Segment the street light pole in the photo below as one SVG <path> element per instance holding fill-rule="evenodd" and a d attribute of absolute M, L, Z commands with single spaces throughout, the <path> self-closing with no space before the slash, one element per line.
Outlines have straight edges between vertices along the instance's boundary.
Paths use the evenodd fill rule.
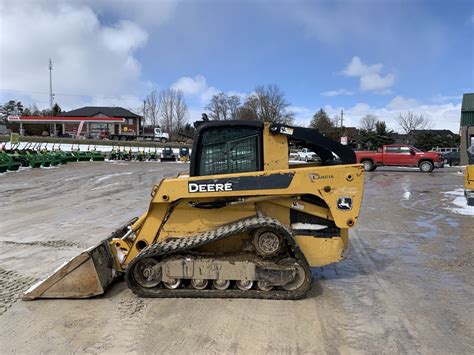
<path fill-rule="evenodd" d="M 54 95 L 52 91 L 52 71 L 53 67 L 52 66 L 52 61 L 50 57 L 49 62 L 49 79 L 50 99 L 50 115 L 52 118 L 53 114 L 53 99 Z M 56 124 L 51 124 L 50 127 L 50 134 L 52 130 L 53 132 L 54 137 L 56 134 Z"/>

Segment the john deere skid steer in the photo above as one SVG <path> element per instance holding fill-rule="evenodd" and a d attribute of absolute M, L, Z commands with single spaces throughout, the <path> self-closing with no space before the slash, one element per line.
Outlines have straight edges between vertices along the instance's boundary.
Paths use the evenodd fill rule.
<path fill-rule="evenodd" d="M 145 297 L 244 297 L 272 299 L 301 299 L 311 287 L 311 267 L 327 265 L 341 260 L 348 245 L 348 230 L 356 225 L 362 199 L 364 184 L 364 172 L 351 149 L 325 137 L 315 130 L 276 124 L 271 125 L 257 121 L 213 121 L 209 122 L 197 122 L 189 174 L 163 180 L 152 188 L 150 205 L 145 213 L 116 231 L 99 245 L 85 251 L 70 261 L 45 280 L 31 287 L 22 297 L 28 300 L 39 298 L 84 298 L 102 294 L 115 277 L 123 276 L 128 286 L 135 294 Z M 320 157 L 321 163 L 288 166 L 289 141 L 310 149 Z"/>

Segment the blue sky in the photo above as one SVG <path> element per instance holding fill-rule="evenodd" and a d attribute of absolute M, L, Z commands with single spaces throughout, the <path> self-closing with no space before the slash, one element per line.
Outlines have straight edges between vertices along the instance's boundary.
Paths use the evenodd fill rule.
<path fill-rule="evenodd" d="M 394 118 L 401 112 L 411 110 L 429 116 L 433 121 L 433 128 L 459 129 L 461 93 L 474 91 L 474 10 L 472 1 L 394 1 L 243 1 L 239 0 L 227 1 L 111 1 L 3 0 L 0 9 L 3 20 L 0 25 L 0 97 L 1 101 L 18 98 L 27 103 L 35 102 L 39 107 L 46 107 L 48 100 L 47 61 L 51 56 L 54 65 L 53 76 L 56 101 L 66 109 L 88 104 L 112 105 L 136 108 L 150 90 L 171 87 L 183 90 L 190 109 L 190 121 L 196 120 L 211 95 L 220 91 L 240 94 L 243 98 L 258 84 L 277 84 L 286 94 L 296 115 L 298 124 L 306 124 L 317 109 L 323 107 L 334 117 L 343 107 L 347 124 L 356 126 L 363 115 L 371 113 L 386 121 L 391 128 L 398 129 Z"/>

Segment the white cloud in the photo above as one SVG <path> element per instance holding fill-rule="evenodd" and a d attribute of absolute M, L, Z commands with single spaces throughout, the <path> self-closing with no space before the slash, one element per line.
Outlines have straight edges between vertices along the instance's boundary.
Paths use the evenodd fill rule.
<path fill-rule="evenodd" d="M 336 89 L 338 90 L 326 91 L 321 93 L 322 96 L 332 97 L 337 96 L 352 96 L 353 94 L 354 93 L 350 91 L 345 89 Z"/>
<path fill-rule="evenodd" d="M 210 100 L 212 96 L 220 92 L 219 90 L 214 87 L 208 85 L 205 77 L 201 75 L 196 75 L 195 77 L 191 77 L 187 76 L 179 78 L 178 80 L 171 85 L 171 88 L 177 90 L 182 90 L 185 95 L 197 97 L 202 101 L 200 102 L 206 103 Z"/>
<path fill-rule="evenodd" d="M 344 125 L 348 127 L 358 127 L 361 118 L 368 114 L 375 115 L 378 119 L 386 122 L 388 127 L 396 131 L 400 131 L 396 119 L 399 114 L 409 110 L 418 114 L 422 114 L 432 120 L 433 124 L 433 129 L 448 129 L 457 134 L 459 130 L 461 103 L 460 101 L 440 104 L 419 104 L 416 100 L 399 97 L 394 99 L 385 106 L 372 106 L 366 103 L 358 103 L 350 107 L 344 107 Z M 296 110 L 292 108 L 296 115 L 295 124 L 301 126 L 308 126 L 312 116 L 320 107 L 310 108 L 298 105 Z M 329 105 L 323 107 L 331 118 L 339 116 L 342 108 Z"/>
<path fill-rule="evenodd" d="M 151 87 L 151 83 L 141 77 L 141 66 L 136 53 L 148 43 L 148 31 L 136 22 L 145 7 L 149 9 L 148 2 L 85 1 L 81 5 L 74 1 L 51 1 L 39 0 L 34 2 L 28 1 L 5 1 L 0 8 L 0 52 L 2 56 L 0 63 L 0 94 L 5 97 L 8 92 L 20 97 L 26 103 L 33 101 L 41 108 L 47 107 L 49 99 L 48 58 L 53 60 L 53 91 L 56 95 L 55 100 L 62 108 L 71 109 L 83 105 L 120 105 L 126 107 L 140 107 L 141 99 Z M 163 13 L 157 12 L 157 24 L 165 21 L 171 14 L 172 5 L 153 5 L 155 11 L 160 6 L 166 8 Z M 109 17 L 107 24 L 101 23 L 102 13 L 109 15 L 111 10 L 116 12 L 116 21 Z"/>
<path fill-rule="evenodd" d="M 452 101 L 461 101 L 462 99 L 462 95 L 444 95 L 438 94 L 431 98 L 431 101 L 438 103 L 442 103 Z M 464 91 L 469 91 L 469 89 L 465 90 L 461 90 Z"/>
<path fill-rule="evenodd" d="M 413 107 L 417 106 L 418 104 L 417 100 L 413 99 L 406 99 L 401 96 L 396 96 L 391 100 L 387 106 L 387 108 L 394 110 L 410 109 Z"/>
<path fill-rule="evenodd" d="M 238 91 L 232 90 L 228 91 L 225 93 L 229 96 L 235 96 L 239 97 L 241 101 L 244 101 L 247 97 L 253 93 L 246 93 Z"/>
<path fill-rule="evenodd" d="M 381 94 L 385 94 L 390 93 L 389 88 L 395 83 L 395 76 L 392 72 L 384 75 L 381 73 L 383 69 L 383 64 L 376 64 L 368 65 L 364 64 L 358 56 L 354 56 L 351 61 L 342 72 L 344 75 L 351 77 L 359 77 L 360 81 L 360 89 L 363 91 L 372 91 Z"/>
<path fill-rule="evenodd" d="M 164 23 L 172 18 L 180 1 L 176 0 L 163 0 L 159 1 L 147 0 L 96 0 L 82 0 L 90 7 L 99 14 L 106 13 L 114 16 L 118 18 L 127 18 L 146 27 L 155 27 Z"/>

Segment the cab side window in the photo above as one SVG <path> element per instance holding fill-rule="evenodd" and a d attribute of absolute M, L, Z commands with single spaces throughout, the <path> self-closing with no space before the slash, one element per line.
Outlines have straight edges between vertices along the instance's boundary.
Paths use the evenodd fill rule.
<path fill-rule="evenodd" d="M 400 147 L 386 147 L 385 149 L 385 153 L 400 153 Z"/>
<path fill-rule="evenodd" d="M 199 160 L 199 167 L 198 171 L 200 176 L 209 175 L 256 171 L 260 170 L 259 157 L 259 140 L 260 130 L 252 127 L 245 127 L 233 128 L 223 127 L 206 130 L 203 134 L 201 143 L 202 143 Z"/>

